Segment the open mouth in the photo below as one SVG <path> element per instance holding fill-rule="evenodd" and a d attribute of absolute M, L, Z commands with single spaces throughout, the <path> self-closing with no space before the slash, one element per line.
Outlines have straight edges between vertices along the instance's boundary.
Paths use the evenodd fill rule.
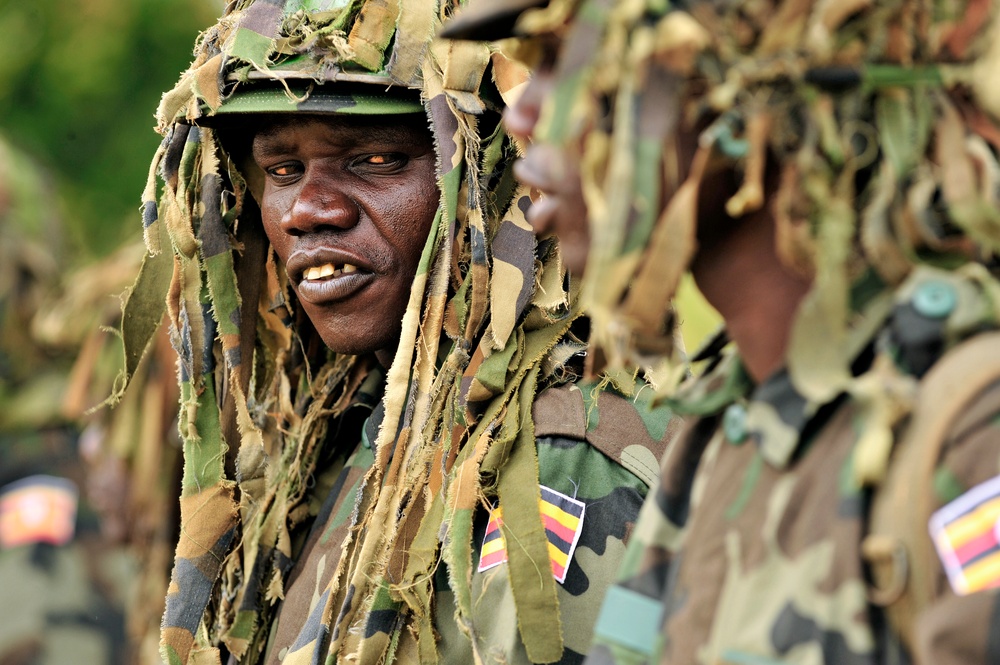
<path fill-rule="evenodd" d="M 303 282 L 317 282 L 355 273 L 359 270 L 357 266 L 347 263 L 338 266 L 332 263 L 325 263 L 325 264 L 308 268 L 303 272 L 302 279 Z"/>
<path fill-rule="evenodd" d="M 318 305 L 330 304 L 351 298 L 374 281 L 376 277 L 375 273 L 363 269 L 354 264 L 328 262 L 304 268 L 296 289 L 302 301 Z"/>

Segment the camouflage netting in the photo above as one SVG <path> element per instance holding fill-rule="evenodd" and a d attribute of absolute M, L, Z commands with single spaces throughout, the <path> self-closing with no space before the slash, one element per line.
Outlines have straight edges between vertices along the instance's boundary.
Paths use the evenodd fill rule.
<path fill-rule="evenodd" d="M 547 542 L 540 518 L 531 404 L 538 389 L 564 378 L 564 362 L 581 348 L 568 331 L 575 316 L 555 244 L 537 242 L 523 216 L 528 201 L 509 174 L 514 150 L 498 123 L 500 98 L 525 78 L 524 71 L 481 45 L 432 42 L 437 26 L 453 8 L 424 0 L 236 2 L 198 42 L 195 61 L 174 90 L 164 96 L 158 115 L 164 139 L 154 161 L 143 200 L 148 255 L 125 307 L 126 381 L 165 312 L 179 363 L 185 465 L 181 503 L 181 530 L 162 634 L 162 652 L 169 663 L 217 662 L 220 644 L 242 662 L 258 662 L 310 509 L 324 483 L 318 461 L 336 423 L 360 390 L 374 362 L 368 358 L 338 356 L 323 349 L 301 312 L 261 228 L 257 206 L 207 116 L 253 79 L 303 78 L 316 81 L 397 83 L 421 89 L 438 149 L 441 203 L 423 253 L 383 398 L 385 416 L 374 452 L 376 461 L 363 486 L 323 620 L 333 627 L 330 660 L 352 656 L 369 663 L 392 659 L 394 644 L 361 639 L 366 612 L 389 603 L 408 614 L 422 657 L 433 660 L 436 649 L 431 622 L 432 572 L 443 558 L 450 567 L 461 627 L 469 633 L 472 512 L 485 493 L 499 497 L 506 523 L 524 547 L 509 554 L 512 571 L 547 558 Z M 537 661 L 560 652 L 555 579 L 541 574 L 542 582 L 515 586 L 525 645 Z"/>
<path fill-rule="evenodd" d="M 878 1 L 755 0 L 669 3 L 665 0 L 553 0 L 546 7 L 523 13 L 517 31 L 530 35 L 561 34 L 568 45 L 557 68 L 557 92 L 543 110 L 538 133 L 540 140 L 583 146 L 583 177 L 593 241 L 580 303 L 594 319 L 593 345 L 602 347 L 610 366 L 648 363 L 649 351 L 670 325 L 669 302 L 694 253 L 698 192 L 705 173 L 717 168 L 734 169 L 743 183 L 725 208 L 735 218 L 765 206 L 765 165 L 770 161 L 777 166 L 777 189 L 767 202 L 777 221 L 777 251 L 786 264 L 815 281 L 795 327 L 789 366 L 797 388 L 810 399 L 824 400 L 847 387 L 852 350 L 850 288 L 865 271 L 872 271 L 883 284 L 898 285 L 916 264 L 927 263 L 981 273 L 1000 245 L 998 166 L 1000 99 L 994 77 L 1000 62 L 995 4 L 988 0 Z M 670 142 L 676 131 L 701 131 L 690 174 L 683 181 Z M 511 47 L 530 60 L 531 39 Z"/>

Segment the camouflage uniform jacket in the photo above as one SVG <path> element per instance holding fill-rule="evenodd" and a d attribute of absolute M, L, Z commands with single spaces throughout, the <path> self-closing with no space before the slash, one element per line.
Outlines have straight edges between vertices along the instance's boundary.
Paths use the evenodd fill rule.
<path fill-rule="evenodd" d="M 929 663 L 948 665 L 1000 662 L 1000 596 L 990 589 L 959 596 L 950 588 L 940 558 L 933 557 L 936 596 L 916 617 L 917 654 L 907 654 L 885 614 L 869 602 L 868 571 L 861 554 L 872 493 L 855 479 L 867 417 L 871 417 L 861 393 L 842 394 L 826 404 L 809 404 L 794 388 L 784 369 L 754 387 L 735 353 L 721 352 L 716 344 L 710 369 L 684 391 L 675 408 L 700 416 L 689 420 L 663 460 L 660 487 L 643 509 L 617 584 L 608 592 L 587 663 L 652 663 L 719 665 Z M 915 384 L 944 352 L 980 330 L 998 328 L 989 289 L 951 273 L 920 269 L 894 294 L 884 290 L 889 299 L 862 342 L 853 370 L 859 379 L 888 364 Z M 938 457 L 931 487 L 916 488 L 913 494 L 933 493 L 935 508 L 965 500 L 1000 473 L 1000 387 L 994 384 L 960 409 Z M 891 433 L 897 442 L 905 432 L 908 421 L 901 418 Z M 993 569 L 983 585 L 996 584 L 1000 575 Z M 877 389 L 890 392 L 890 384 L 879 384 Z"/>
<path fill-rule="evenodd" d="M 614 579 L 630 533 L 648 489 L 656 480 L 657 460 L 675 428 L 666 408 L 651 409 L 613 394 L 570 384 L 540 392 L 533 409 L 541 485 L 549 490 L 540 509 L 547 522 L 552 567 L 557 580 L 563 577 L 558 594 L 564 641 L 563 663 L 581 663 L 592 638 L 592 629 L 603 594 Z M 289 581 L 285 598 L 272 628 L 264 662 L 283 665 L 320 662 L 329 631 L 321 619 L 343 539 L 351 523 L 357 492 L 365 472 L 374 461 L 372 447 L 382 415 L 381 404 L 365 424 L 361 441 L 328 496 Z M 474 519 L 474 560 L 477 567 L 472 584 L 477 652 L 483 663 L 530 663 L 520 638 L 517 620 L 497 517 L 484 506 Z M 454 621 L 455 607 L 444 563 L 435 573 L 435 621 L 442 663 L 475 663 L 472 644 Z M 364 639 L 384 632 L 392 637 L 396 662 L 409 663 L 419 661 L 405 618 L 391 602 L 382 607 L 378 600 L 368 613 Z"/>

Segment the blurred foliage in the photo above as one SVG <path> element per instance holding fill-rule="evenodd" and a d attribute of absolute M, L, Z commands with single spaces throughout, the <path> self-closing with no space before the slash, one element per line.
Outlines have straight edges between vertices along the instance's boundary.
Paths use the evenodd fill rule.
<path fill-rule="evenodd" d="M 128 237 L 134 237 L 140 228 L 139 203 L 150 161 L 160 139 L 153 129 L 153 115 L 162 93 L 171 87 L 192 59 L 192 47 L 198 32 L 212 23 L 222 9 L 222 0 L 50 0 L 40 3 L 0 0 L 0 130 L 16 145 L 41 160 L 54 182 L 48 195 L 56 197 L 73 266 L 106 254 Z"/>

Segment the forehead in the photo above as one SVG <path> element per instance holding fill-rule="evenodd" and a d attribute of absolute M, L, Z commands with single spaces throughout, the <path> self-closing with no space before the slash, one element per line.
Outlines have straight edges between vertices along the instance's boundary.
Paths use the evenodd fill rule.
<path fill-rule="evenodd" d="M 254 150 L 275 148 L 288 141 L 304 138 L 309 140 L 324 141 L 347 147 L 377 145 L 382 149 L 397 147 L 401 149 L 429 148 L 434 142 L 424 114 L 387 115 L 285 114 L 263 117 L 251 126 Z"/>

